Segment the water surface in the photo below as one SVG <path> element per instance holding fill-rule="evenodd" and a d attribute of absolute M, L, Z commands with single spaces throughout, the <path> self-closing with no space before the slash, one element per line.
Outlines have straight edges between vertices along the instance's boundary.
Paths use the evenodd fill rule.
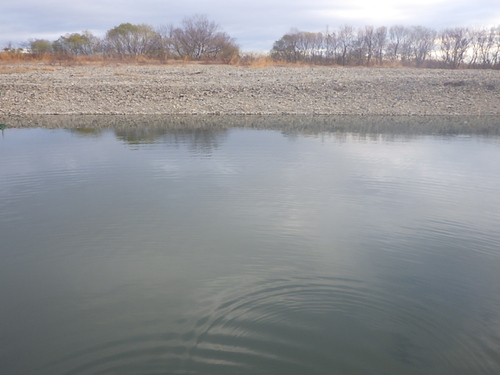
<path fill-rule="evenodd" d="M 497 135 L 442 131 L 390 132 L 308 131 L 308 127 L 259 129 L 233 127 L 148 127 L 147 123 L 138 128 L 6 129 L 0 139 L 0 372 L 7 374 L 309 374 L 498 374 L 500 369 L 500 177 L 500 139 Z"/>

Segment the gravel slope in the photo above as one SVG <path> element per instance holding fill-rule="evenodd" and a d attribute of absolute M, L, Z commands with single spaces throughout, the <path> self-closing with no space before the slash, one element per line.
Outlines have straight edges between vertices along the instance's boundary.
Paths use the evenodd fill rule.
<path fill-rule="evenodd" d="M 439 70 L 417 69 L 319 67 L 278 67 L 250 68 L 220 65 L 205 65 L 199 64 L 151 66 L 145 65 L 112 65 L 52 66 L 40 64 L 0 65 L 0 115 L 81 114 L 87 115 L 114 114 L 189 114 L 274 115 L 278 114 L 357 115 L 500 115 L 500 71 L 486 70 Z"/>

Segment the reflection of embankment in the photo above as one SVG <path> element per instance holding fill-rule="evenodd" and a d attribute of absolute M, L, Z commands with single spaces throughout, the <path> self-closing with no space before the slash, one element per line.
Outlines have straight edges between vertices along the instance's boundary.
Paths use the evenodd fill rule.
<path fill-rule="evenodd" d="M 0 122 L 7 124 L 7 129 L 11 127 L 18 128 L 36 127 L 51 128 L 81 128 L 98 129 L 113 128 L 126 138 L 133 137 L 136 141 L 150 137 L 156 137 L 159 133 L 151 129 L 164 129 L 163 134 L 177 130 L 193 130 L 200 129 L 217 131 L 232 128 L 250 128 L 276 130 L 287 134 L 318 135 L 322 133 L 355 133 L 371 135 L 399 136 L 436 135 L 483 135 L 488 136 L 500 134 L 500 116 L 364 116 L 350 115 L 328 116 L 302 116 L 298 115 L 284 116 L 217 116 L 213 115 L 183 116 L 155 115 L 99 116 L 91 115 L 81 116 L 59 115 L 24 116 L 0 118 Z"/>
<path fill-rule="evenodd" d="M 226 137 L 226 128 L 217 129 L 205 128 L 187 128 L 183 129 L 163 127 L 133 127 L 131 128 L 113 128 L 116 136 L 120 140 L 130 145 L 162 143 L 172 145 L 188 145 L 192 152 L 205 154 L 209 153 L 218 148 L 221 143 L 223 143 Z"/>

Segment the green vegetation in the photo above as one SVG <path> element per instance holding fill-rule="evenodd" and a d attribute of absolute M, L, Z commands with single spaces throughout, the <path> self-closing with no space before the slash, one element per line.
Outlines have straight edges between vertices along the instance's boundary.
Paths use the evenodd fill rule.
<path fill-rule="evenodd" d="M 101 41 L 90 32 L 85 30 L 82 34 L 77 33 L 69 34 L 65 36 L 61 36 L 59 39 L 52 43 L 52 50 L 56 53 L 77 56 L 87 56 L 96 54 L 101 51 Z"/>

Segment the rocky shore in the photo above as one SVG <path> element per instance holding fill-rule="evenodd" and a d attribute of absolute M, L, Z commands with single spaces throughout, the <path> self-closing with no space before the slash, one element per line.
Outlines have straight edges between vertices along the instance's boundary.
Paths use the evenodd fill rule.
<path fill-rule="evenodd" d="M 252 68 L 222 65 L 189 64 L 181 65 L 95 65 L 58 66 L 34 64 L 0 65 L 0 117 L 32 115 L 202 115 L 206 114 L 225 115 L 321 115 L 458 116 L 500 116 L 500 71 L 488 70 L 442 70 L 395 68 L 292 67 L 275 67 Z"/>

